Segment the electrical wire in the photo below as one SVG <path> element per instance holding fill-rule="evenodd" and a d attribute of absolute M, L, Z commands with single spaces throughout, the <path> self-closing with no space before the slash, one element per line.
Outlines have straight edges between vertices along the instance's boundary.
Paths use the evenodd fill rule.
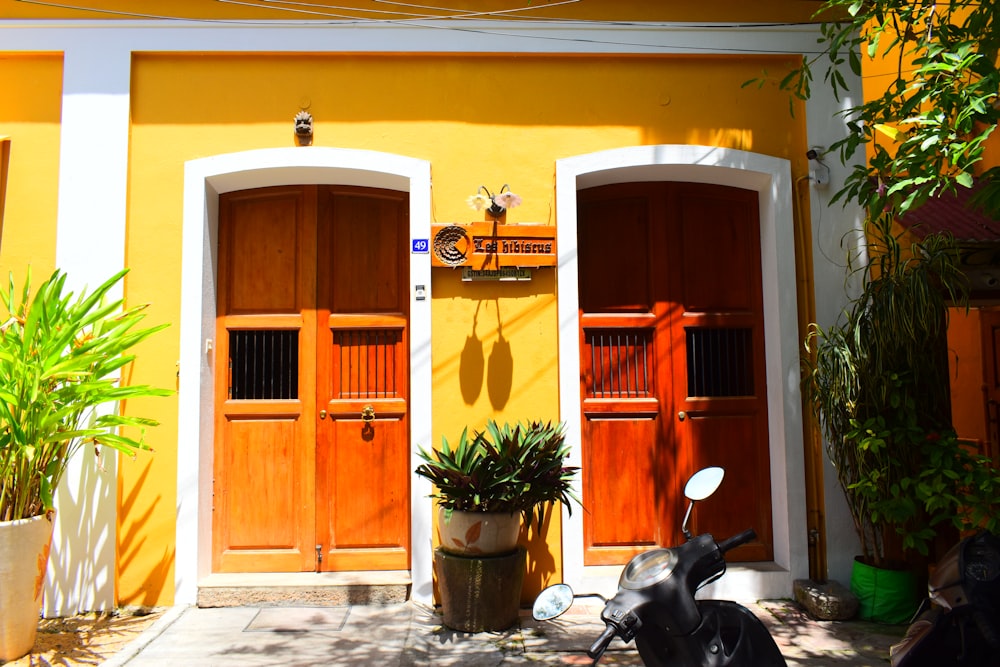
<path fill-rule="evenodd" d="M 504 14 L 505 17 L 531 11 L 580 2 L 580 0 L 563 0 L 543 6 L 529 6 L 510 9 L 487 11 L 467 11 L 448 8 L 397 2 L 388 2 L 384 0 L 373 0 L 378 3 L 418 9 L 422 9 L 443 12 L 460 12 L 449 15 L 404 12 L 398 10 L 358 8 L 334 5 L 328 5 L 288 0 L 258 0 L 262 3 L 267 3 L 268 8 L 322 15 L 322 12 L 299 10 L 293 10 L 281 7 L 273 7 L 273 5 L 293 5 L 311 7 L 318 9 L 326 9 L 343 10 L 377 14 L 403 15 L 420 19 L 443 19 L 452 20 L 499 16 Z M 517 19 L 540 20 L 560 20 L 544 17 L 535 17 L 513 16 Z M 254 6 L 265 7 L 256 3 L 245 2 L 233 3 Z M 218 2 L 231 2 L 231 0 L 214 0 Z"/>
<path fill-rule="evenodd" d="M 431 29 L 527 40 L 597 45 L 604 46 L 648 48 L 679 51 L 694 54 L 724 54 L 739 53 L 753 55 L 789 55 L 789 50 L 773 49 L 695 46 L 576 37 L 516 33 L 499 29 L 480 28 L 434 23 L 419 23 L 422 19 L 376 19 L 315 12 L 316 15 L 340 18 L 336 21 L 315 21 L 310 24 L 327 25 L 385 25 L 402 24 Z M 48 7 L 143 19 L 228 25 L 264 26 L 269 25 L 289 26 L 289 21 L 267 21 L 242 19 L 192 18 L 104 9 L 39 0 L 13 0 L 17 2 Z M 812 22 L 788 23 L 734 24 L 685 24 L 680 27 L 685 30 L 709 29 L 714 30 L 760 29 L 778 27 L 796 27 L 816 24 Z M 643 27 L 653 29 L 664 27 L 678 27 L 674 24 L 666 23 L 622 22 L 584 22 L 571 19 L 567 21 L 548 18 L 546 22 L 556 21 L 567 25 L 575 23 L 621 27 Z M 266 6 L 243 0 L 213 0 L 222 3 L 314 14 L 306 10 Z M 795 53 L 810 56 L 823 55 L 825 51 L 799 50 Z M 463 18 L 450 19 L 438 17 L 434 21 L 455 20 Z"/>

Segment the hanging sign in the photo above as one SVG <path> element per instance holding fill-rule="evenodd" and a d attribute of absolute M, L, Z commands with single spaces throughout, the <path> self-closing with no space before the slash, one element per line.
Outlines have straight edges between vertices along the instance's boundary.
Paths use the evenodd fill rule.
<path fill-rule="evenodd" d="M 431 252 L 432 267 L 471 267 L 478 270 L 495 270 L 510 267 L 552 267 L 557 265 L 555 227 L 550 225 L 519 224 L 511 225 L 488 221 L 460 224 L 432 225 Z"/>
<path fill-rule="evenodd" d="M 514 281 L 530 281 L 532 278 L 532 270 L 528 268 L 523 268 L 509 267 L 498 269 L 484 269 L 480 270 L 467 266 L 462 266 L 462 282 L 495 281 L 505 282 Z"/>

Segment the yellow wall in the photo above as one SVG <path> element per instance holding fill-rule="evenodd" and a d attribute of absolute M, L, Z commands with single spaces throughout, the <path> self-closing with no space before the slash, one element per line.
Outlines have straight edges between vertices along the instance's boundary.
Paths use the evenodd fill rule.
<path fill-rule="evenodd" d="M 128 285 L 129 302 L 151 302 L 150 322 L 170 321 L 175 326 L 144 345 L 134 380 L 174 387 L 178 354 L 183 166 L 190 159 L 256 148 L 294 146 L 292 118 L 305 105 L 315 118 L 315 145 L 377 150 L 428 160 L 432 166 L 432 215 L 434 223 L 483 219 L 464 203 L 483 184 L 493 191 L 507 182 L 525 203 L 508 214 L 508 222 L 555 223 L 554 163 L 559 158 L 625 146 L 662 143 L 705 144 L 737 148 L 791 159 L 796 177 L 805 173 L 804 111 L 789 117 L 788 97 L 771 86 L 740 88 L 765 68 L 774 73 L 792 65 L 794 59 L 701 57 L 379 56 L 198 56 L 145 54 L 134 56 L 127 262 L 132 269 Z M 435 268 L 432 285 L 434 437 L 457 437 L 465 425 L 480 426 L 488 419 L 578 419 L 577 415 L 559 415 L 555 270 L 538 268 L 531 283 L 462 283 L 458 271 Z M 150 400 L 135 412 L 159 418 L 164 424 L 149 434 L 157 454 L 123 466 L 122 498 L 127 510 L 122 526 L 120 596 L 123 603 L 170 604 L 173 592 L 172 551 L 176 497 L 176 401 Z M 529 588 L 559 574 L 558 523 L 550 532 L 551 550 L 536 544 L 529 570 Z"/>
<path fill-rule="evenodd" d="M 0 137 L 9 137 L 9 159 L 3 215 L 3 227 L 0 231 L 0 284 L 6 289 L 8 274 L 13 271 L 18 287 L 22 284 L 26 267 L 32 265 L 33 283 L 38 285 L 54 270 L 57 207 L 62 79 L 62 55 L 45 54 L 28 56 L 0 53 Z"/>

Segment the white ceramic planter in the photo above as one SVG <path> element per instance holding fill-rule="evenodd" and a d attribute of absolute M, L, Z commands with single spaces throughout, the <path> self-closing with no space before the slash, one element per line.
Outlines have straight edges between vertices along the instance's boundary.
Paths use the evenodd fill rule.
<path fill-rule="evenodd" d="M 511 514 L 453 511 L 450 518 L 446 518 L 444 509 L 438 508 L 438 523 L 442 549 L 450 553 L 463 556 L 482 556 L 508 554 L 516 550 L 520 527 L 520 513 Z"/>
<path fill-rule="evenodd" d="M 35 642 L 53 528 L 52 515 L 43 515 L 34 518 L 9 522 L 0 522 L 0 664 L 17 659 L 30 652 Z"/>

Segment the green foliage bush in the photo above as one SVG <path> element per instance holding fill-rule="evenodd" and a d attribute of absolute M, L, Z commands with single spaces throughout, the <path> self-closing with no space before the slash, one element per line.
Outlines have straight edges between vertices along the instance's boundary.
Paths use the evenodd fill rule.
<path fill-rule="evenodd" d="M 122 382 L 122 374 L 135 357 L 126 352 L 166 325 L 139 329 L 143 307 L 123 309 L 123 300 L 108 300 L 109 293 L 123 278 L 126 271 L 117 273 L 88 295 L 75 296 L 66 290 L 66 275 L 58 270 L 31 295 L 30 271 L 19 297 L 12 277 L 7 291 L 0 296 L 5 311 L 0 328 L 0 521 L 29 518 L 53 509 L 53 496 L 72 457 L 84 446 L 108 447 L 132 456 L 139 449 L 148 449 L 142 438 L 143 428 L 157 424 L 154 420 L 120 413 L 119 406 L 128 399 L 150 396 L 168 396 L 171 392 L 144 385 L 128 385 Z M 122 429 L 140 429 L 137 439 Z"/>
<path fill-rule="evenodd" d="M 466 427 L 454 448 L 443 436 L 441 448 L 429 451 L 419 448 L 419 454 L 424 462 L 416 468 L 416 473 L 432 482 L 437 489 L 431 496 L 447 511 L 521 513 L 529 527 L 536 516 L 540 527 L 544 524 L 547 507 L 558 500 L 570 508 L 570 500 L 578 501 L 572 489 L 572 482 L 579 468 L 564 465 L 570 448 L 565 441 L 565 424 L 534 422 L 501 425 L 492 419 L 487 422 L 485 430 L 475 432 L 470 441 Z"/>

